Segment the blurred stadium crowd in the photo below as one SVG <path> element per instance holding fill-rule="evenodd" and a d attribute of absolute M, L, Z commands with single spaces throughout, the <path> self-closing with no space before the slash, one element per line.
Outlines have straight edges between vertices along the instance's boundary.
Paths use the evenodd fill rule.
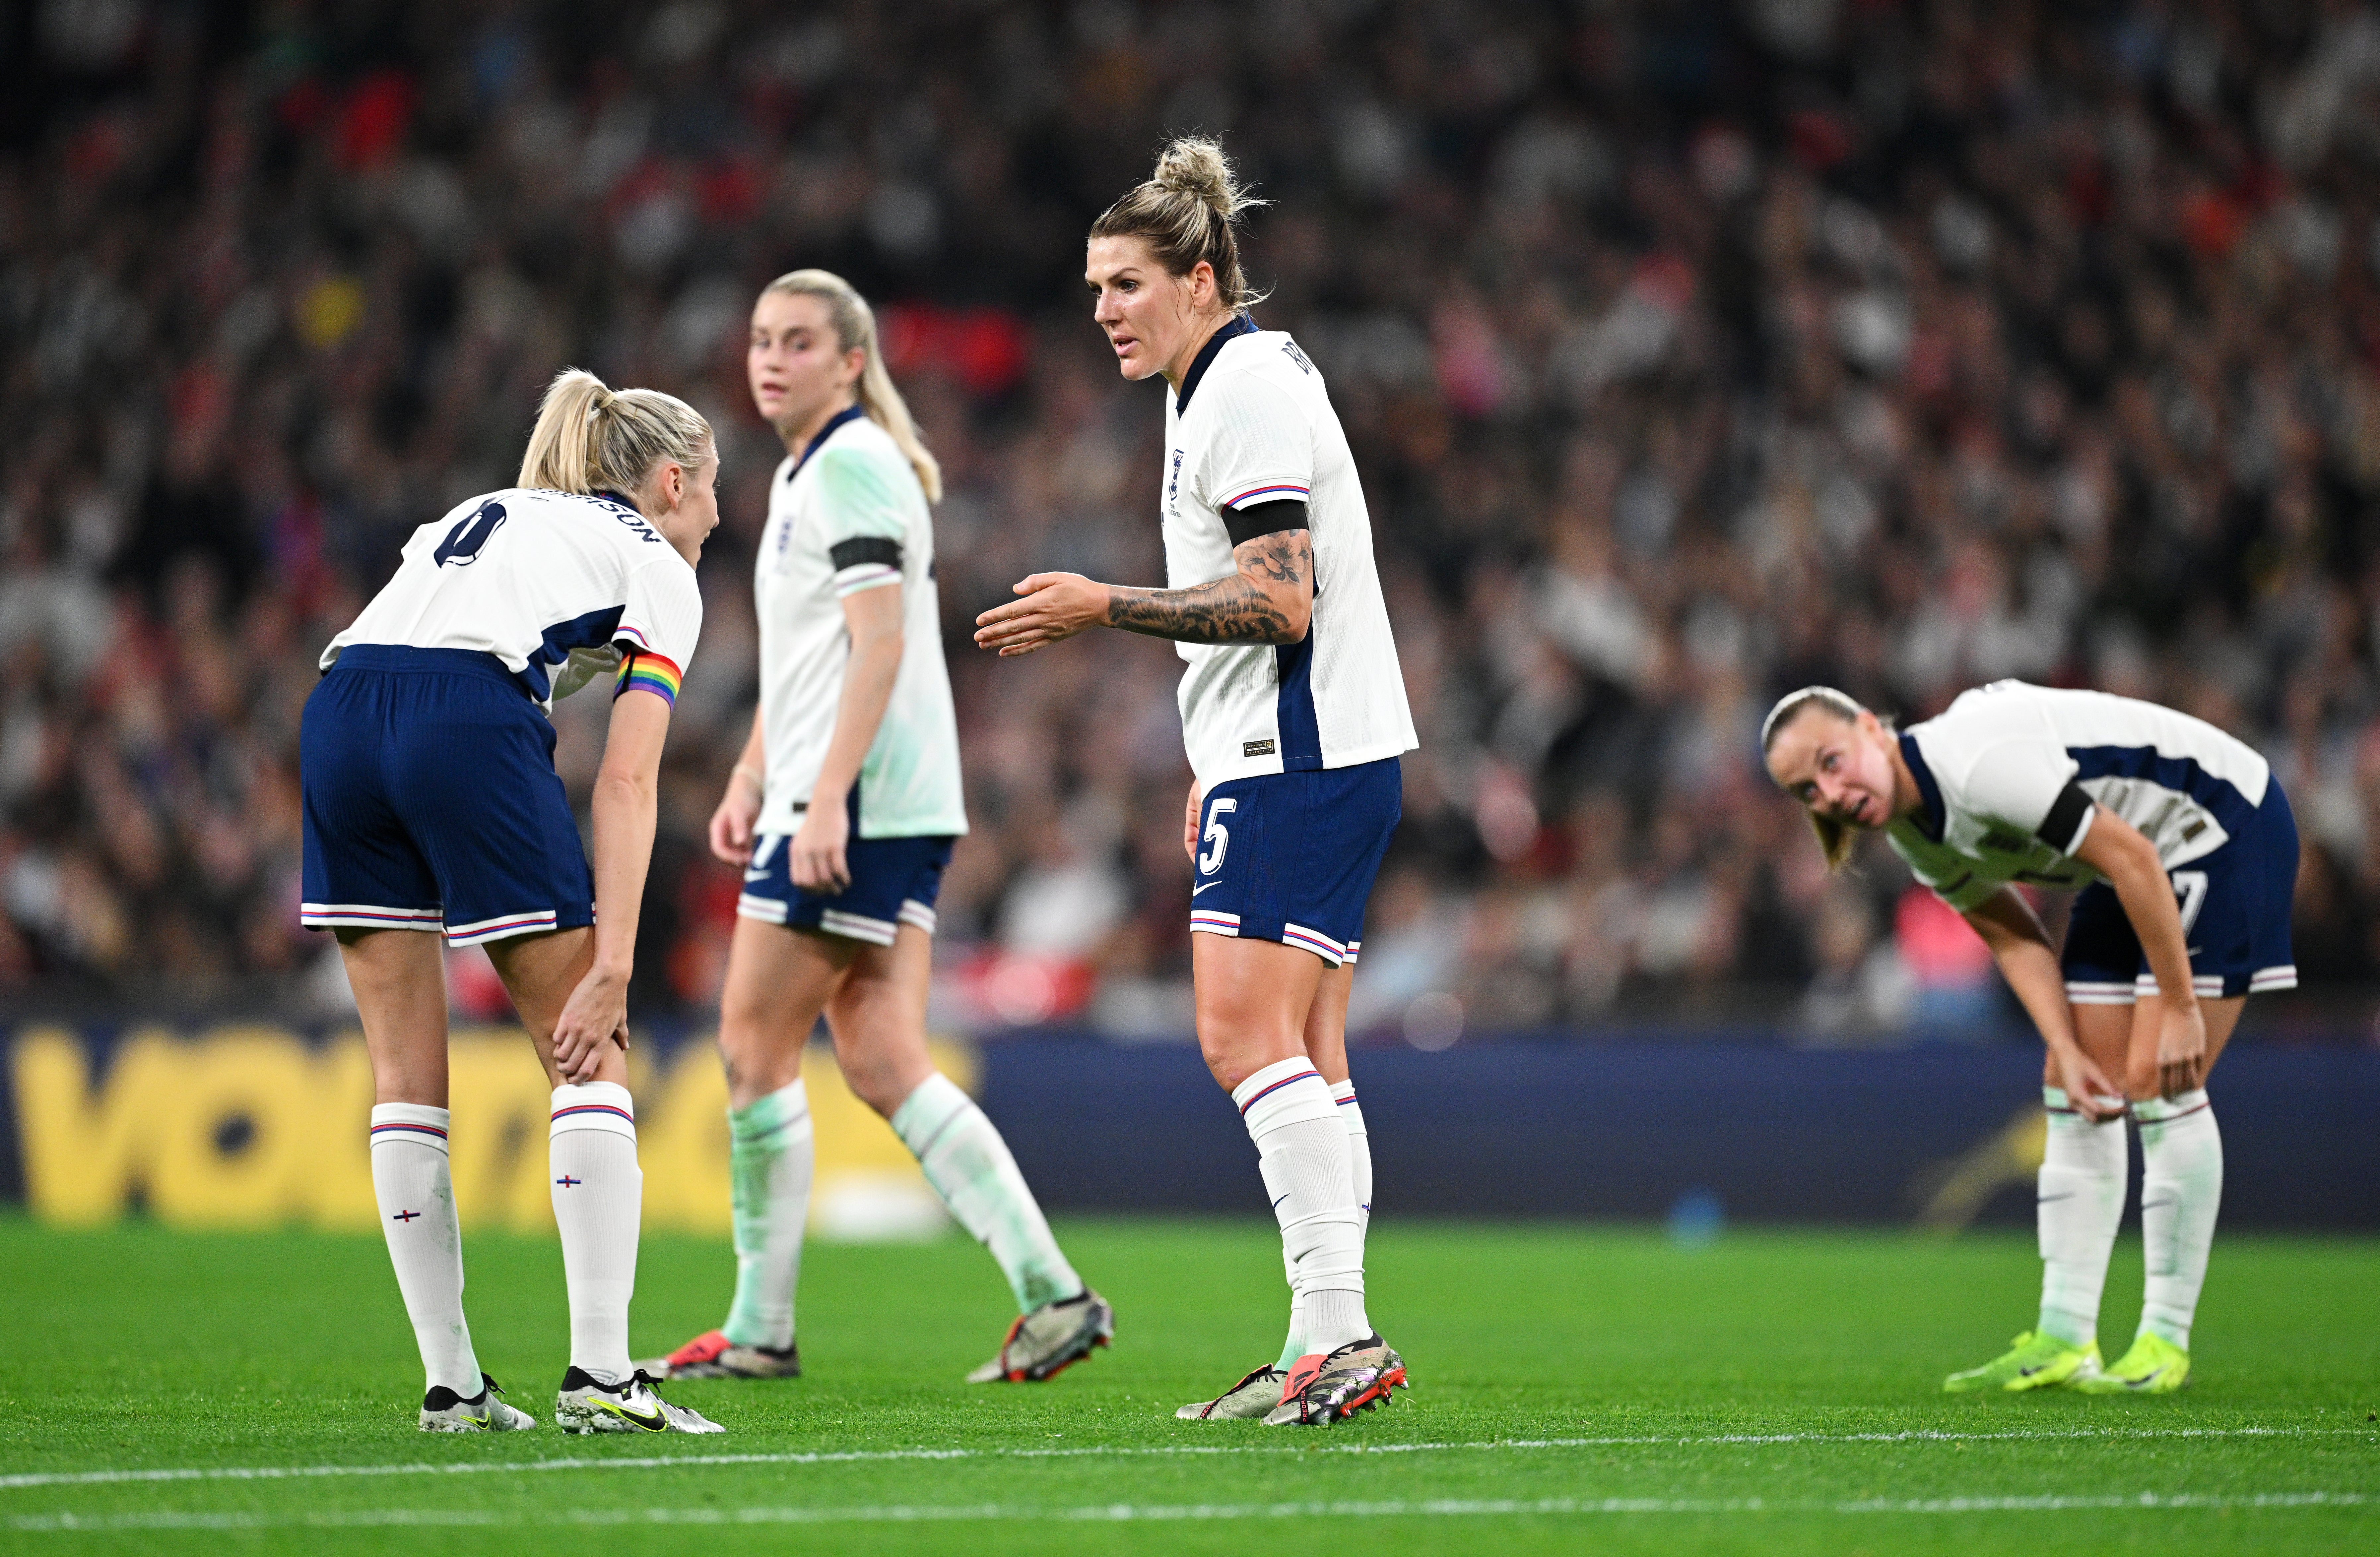
<path fill-rule="evenodd" d="M 964 1024 L 1085 1020 L 1122 1033 L 1186 1031 L 1182 763 L 1168 646 L 1116 638 L 996 664 L 965 644 L 971 616 L 1036 568 L 1155 580 L 1159 392 L 1118 383 L 1077 289 L 1081 232 L 1172 127 L 1218 130 L 1266 196 L 1248 249 L 1267 325 L 1293 330 L 1328 376 L 1365 476 L 1423 750 L 1406 760 L 1406 820 L 1371 910 L 1354 1020 L 1436 1044 L 1472 1029 L 1662 1017 L 1778 1020 L 1842 1038 L 1988 1015 L 1983 949 L 1879 851 L 1834 882 L 1757 767 L 1756 722 L 1779 692 L 1823 680 L 1912 719 L 1998 676 L 2088 684 L 2169 702 L 2240 733 L 2271 755 L 2306 830 L 2297 961 L 2316 990 L 2372 980 L 2380 864 L 2380 15 L 2360 4 L 1276 0 L 1245 4 L 278 4 L 42 0 L 12 9 L 0 82 L 0 990 L 306 1001 L 336 997 L 327 940 L 298 931 L 295 728 L 321 646 L 387 574 L 404 537 L 462 497 L 509 484 L 541 384 L 567 363 L 687 395 L 722 432 L 724 525 L 703 561 L 709 622 L 676 718 L 638 996 L 647 1009 L 698 1009 L 713 996 L 737 883 L 698 846 L 753 696 L 749 559 L 777 450 L 742 388 L 742 320 L 759 284 L 795 264 L 841 270 L 884 305 L 890 356 L 949 475 L 938 560 L 975 823 L 944 890 L 940 1015 Z M 583 791 L 601 742 L 600 694 L 560 708 L 565 773 Z M 457 999 L 492 996 L 476 952 Z"/>

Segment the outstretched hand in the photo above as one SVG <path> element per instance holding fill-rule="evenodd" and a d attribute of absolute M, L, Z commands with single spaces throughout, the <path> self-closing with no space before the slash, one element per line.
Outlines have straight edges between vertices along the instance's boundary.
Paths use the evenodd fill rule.
<path fill-rule="evenodd" d="M 1023 655 L 1108 623 L 1108 587 L 1077 573 L 1055 573 L 1031 574 L 1014 586 L 1021 599 L 986 610 L 978 617 L 975 641 L 979 647 L 996 649 L 1002 657 Z"/>

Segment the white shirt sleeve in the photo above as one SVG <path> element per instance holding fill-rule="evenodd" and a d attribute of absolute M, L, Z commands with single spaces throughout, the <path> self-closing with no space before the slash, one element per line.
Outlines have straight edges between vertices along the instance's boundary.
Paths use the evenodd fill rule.
<path fill-rule="evenodd" d="M 2062 747 L 2044 740 L 2009 740 L 1993 743 L 1976 752 L 1967 767 L 1957 803 L 1961 810 L 2009 825 L 2026 835 L 2037 835 L 2080 767 Z M 2069 840 L 2053 840 L 2063 850 Z"/>
<path fill-rule="evenodd" d="M 1312 483 L 1314 437 L 1308 416 L 1287 392 L 1251 373 L 1241 373 L 1211 387 L 1222 395 L 1216 408 L 1217 423 L 1201 476 L 1203 493 L 1217 510 L 1245 507 L 1276 501 L 1309 501 Z"/>
<path fill-rule="evenodd" d="M 907 534 L 908 513 L 895 472 L 886 469 L 886 457 L 875 451 L 858 447 L 829 448 L 818 455 L 819 536 L 826 545 L 837 598 L 902 582 L 903 542 Z"/>
<path fill-rule="evenodd" d="M 636 687 L 655 692 L 674 703 L 686 668 L 692 658 L 700 632 L 703 606 L 695 573 L 674 553 L 652 559 L 629 574 L 624 612 L 613 635 L 613 644 L 623 653 L 621 692 Z"/>

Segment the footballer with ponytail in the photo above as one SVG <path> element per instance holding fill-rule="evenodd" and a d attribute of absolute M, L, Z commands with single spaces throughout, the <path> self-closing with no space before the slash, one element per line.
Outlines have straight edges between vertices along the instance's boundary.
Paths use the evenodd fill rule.
<path fill-rule="evenodd" d="M 515 487 L 472 497 L 415 531 L 394 575 L 327 648 L 300 721 L 303 924 L 335 935 L 374 1075 L 369 1155 L 382 1226 L 426 1371 L 419 1427 L 440 1433 L 525 1430 L 536 1424 L 481 1372 L 463 1310 L 460 1237 L 449 1170 L 449 1080 L 443 947 L 484 947 L 552 1086 L 548 1162 L 569 1309 L 570 1356 L 553 1402 L 565 1432 L 722 1431 L 702 1415 L 662 1399 L 631 1366 L 626 1334 L 638 1249 L 641 1184 L 627 1068 L 626 997 L 657 817 L 659 768 L 676 695 L 703 622 L 696 563 L 718 517 L 712 430 L 688 404 L 652 389 L 613 390 L 591 373 L 570 368 L 550 382 Z M 591 807 L 592 864 L 554 762 L 550 706 L 601 672 L 614 688 Z"/>
<path fill-rule="evenodd" d="M 801 1057 L 821 1013 L 828 1016 L 841 1069 L 852 1091 L 887 1119 L 953 1214 L 999 1261 L 1021 1312 L 975 1382 L 1042 1381 L 1107 1342 L 1112 1314 L 1069 1265 L 997 1129 L 930 1060 L 924 1026 L 938 885 L 965 823 L 953 705 L 941 644 L 930 504 L 941 497 L 941 476 L 884 363 L 873 310 L 844 279 L 820 269 L 782 274 L 760 292 L 750 319 L 747 371 L 756 407 L 783 441 L 755 579 L 761 690 L 750 733 L 709 826 L 712 854 L 744 870 L 717 1033 L 728 1077 L 736 1280 L 722 1324 L 640 1366 L 656 1376 L 757 1380 L 798 1375 L 794 1305 L 814 1160 Z"/>

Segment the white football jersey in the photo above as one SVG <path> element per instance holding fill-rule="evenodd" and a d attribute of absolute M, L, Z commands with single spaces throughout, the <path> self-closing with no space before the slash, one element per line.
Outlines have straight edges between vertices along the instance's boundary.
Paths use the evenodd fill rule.
<path fill-rule="evenodd" d="M 636 509 L 616 497 L 516 488 L 468 500 L 408 539 L 397 572 L 321 657 L 326 671 L 346 645 L 373 645 L 480 650 L 498 657 L 542 707 L 619 665 L 624 650 L 637 654 L 643 684 L 674 697 L 699 635 L 703 606 L 694 569 Z"/>
<path fill-rule="evenodd" d="M 2208 723 L 2146 702 L 2095 692 L 2049 689 L 2007 680 L 1963 693 L 1945 712 L 1903 732 L 1900 743 L 1925 803 L 1918 813 L 1897 819 L 1887 829 L 1888 841 L 1919 878 L 1953 908 L 1970 911 L 2011 881 L 2075 888 L 2099 879 L 2096 871 L 2072 856 L 2089 832 L 2095 803 L 2120 816 L 2155 844 L 2168 871 L 2204 856 L 2228 841 L 2265 799 L 2270 766 L 2255 750 Z"/>
<path fill-rule="evenodd" d="M 966 829 L 953 704 L 942 646 L 929 505 L 913 469 L 888 432 L 854 407 L 829 423 L 800 458 L 785 458 L 771 481 L 770 513 L 756 567 L 765 755 L 764 798 L 758 831 L 783 834 L 797 831 L 832 738 L 851 645 L 841 599 L 861 591 L 897 585 L 903 592 L 904 648 L 891 699 L 857 778 L 859 838 L 963 835 Z"/>
<path fill-rule="evenodd" d="M 1417 745 L 1375 561 L 1367 510 L 1351 451 L 1318 372 L 1288 333 L 1260 330 L 1244 314 L 1218 332 L 1168 399 L 1162 520 L 1169 587 L 1180 590 L 1235 574 L 1232 544 L 1220 511 L 1284 500 L 1305 501 L 1315 565 L 1313 617 L 1307 636 L 1294 646 L 1177 644 L 1186 666 L 1178 697 L 1190 762 L 1202 788 L 1249 775 L 1343 767 L 1395 756 Z"/>

